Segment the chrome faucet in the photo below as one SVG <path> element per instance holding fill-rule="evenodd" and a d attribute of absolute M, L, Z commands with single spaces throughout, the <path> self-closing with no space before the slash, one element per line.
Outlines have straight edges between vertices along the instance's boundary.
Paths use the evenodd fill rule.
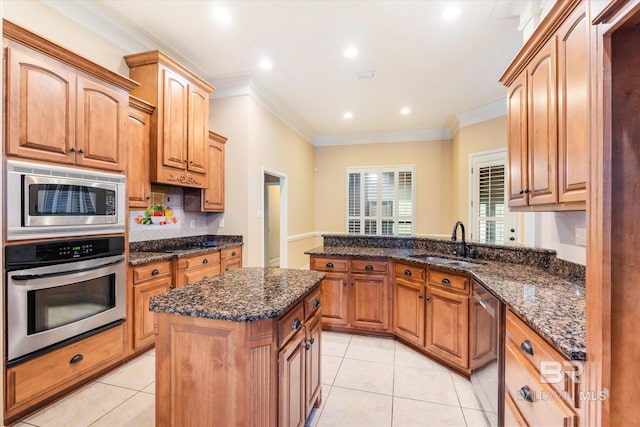
<path fill-rule="evenodd" d="M 460 221 L 457 221 L 454 226 L 451 237 L 451 241 L 457 241 L 457 230 L 459 225 L 462 233 L 462 240 L 458 251 L 454 251 L 454 255 L 459 255 L 466 258 L 467 247 L 466 249 L 465 230 L 464 224 Z"/>

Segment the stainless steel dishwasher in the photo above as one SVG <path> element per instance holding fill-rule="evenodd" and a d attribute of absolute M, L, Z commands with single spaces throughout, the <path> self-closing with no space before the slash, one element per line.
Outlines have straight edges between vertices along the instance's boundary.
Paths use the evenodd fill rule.
<path fill-rule="evenodd" d="M 471 381 L 475 395 L 482 407 L 485 416 L 489 425 L 494 426 L 503 425 L 504 401 L 504 387 L 501 380 L 504 372 L 504 304 L 480 284 L 474 280 L 470 318 L 470 332 Z"/>

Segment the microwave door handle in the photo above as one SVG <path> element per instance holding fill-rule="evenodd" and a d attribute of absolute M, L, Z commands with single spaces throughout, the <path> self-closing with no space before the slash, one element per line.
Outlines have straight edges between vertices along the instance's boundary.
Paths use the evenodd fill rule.
<path fill-rule="evenodd" d="M 124 262 L 125 258 L 122 257 L 114 261 L 90 267 L 79 269 L 74 270 L 51 273 L 40 274 L 26 275 L 19 275 L 11 276 L 11 279 L 15 281 L 22 281 L 40 279 L 67 275 L 95 270 Z"/>

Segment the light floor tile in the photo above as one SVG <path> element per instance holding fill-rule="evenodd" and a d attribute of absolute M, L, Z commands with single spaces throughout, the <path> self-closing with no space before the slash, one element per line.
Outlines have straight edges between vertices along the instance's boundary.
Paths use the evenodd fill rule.
<path fill-rule="evenodd" d="M 111 373 L 99 379 L 99 382 L 128 388 L 139 391 L 144 389 L 155 381 L 155 357 L 144 357 L 139 357 L 117 369 Z"/>
<path fill-rule="evenodd" d="M 489 425 L 483 411 L 465 408 L 462 408 L 466 422 L 467 427 L 488 427 Z M 497 417 L 496 417 L 494 425 L 497 425 Z M 489 416 L 496 414 L 487 414 Z"/>
<path fill-rule="evenodd" d="M 393 395 L 393 365 L 344 358 L 334 382 L 335 386 L 382 394 Z"/>
<path fill-rule="evenodd" d="M 474 393 L 472 385 L 470 381 L 463 377 L 455 373 L 450 373 L 458 396 L 460 406 L 464 408 L 477 409 L 482 409 Z"/>
<path fill-rule="evenodd" d="M 392 427 L 454 426 L 465 426 L 465 420 L 461 408 L 452 406 L 395 397 L 393 401 L 393 420 Z"/>
<path fill-rule="evenodd" d="M 343 357 L 346 351 L 352 336 L 351 334 L 345 334 L 332 332 L 328 332 L 322 331 L 322 343 L 321 350 L 322 354 L 339 357 Z"/>
<path fill-rule="evenodd" d="M 459 406 L 458 398 L 456 392 L 450 373 L 402 366 L 396 366 L 394 380 L 394 396 L 407 398 L 454 406 Z"/>
<path fill-rule="evenodd" d="M 41 427 L 52 427 L 87 426 L 132 396 L 137 392 L 129 389 L 96 382 L 91 384 L 66 398 L 57 402 L 26 419 L 25 422 Z"/>
<path fill-rule="evenodd" d="M 142 392 L 148 393 L 150 394 L 154 394 L 155 396 L 155 380 L 153 383 L 143 389 Z"/>
<path fill-rule="evenodd" d="M 395 365 L 415 367 L 422 369 L 427 369 L 442 372 L 449 372 L 448 368 L 432 360 L 420 353 L 401 343 L 396 341 Z"/>
<path fill-rule="evenodd" d="M 339 369 L 343 359 L 339 357 L 331 356 L 322 354 L 321 359 L 321 366 L 322 384 L 327 384 L 332 385 L 334 382 Z"/>
<path fill-rule="evenodd" d="M 347 426 L 352 427 L 387 427 L 391 425 L 392 409 L 392 397 L 378 394 L 365 392 L 337 387 L 333 387 L 330 394 L 325 407 L 320 416 L 317 426 L 322 427 L 336 426 L 343 427 Z"/>
<path fill-rule="evenodd" d="M 115 426 L 122 427 L 155 427 L 155 396 L 145 393 L 138 393 L 112 410 L 92 424 L 91 427 L 111 427 Z"/>
<path fill-rule="evenodd" d="M 345 354 L 345 358 L 364 360 L 368 361 L 393 364 L 395 355 L 395 340 L 387 339 L 359 336 L 353 336 Z"/>

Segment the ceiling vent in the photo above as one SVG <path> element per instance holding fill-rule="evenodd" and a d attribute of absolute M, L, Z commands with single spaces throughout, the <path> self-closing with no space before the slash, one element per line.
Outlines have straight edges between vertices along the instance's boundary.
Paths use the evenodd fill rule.
<path fill-rule="evenodd" d="M 376 74 L 375 71 L 365 71 L 361 72 L 358 72 L 356 75 L 357 79 L 362 80 L 366 79 L 370 79 L 374 78 Z"/>

